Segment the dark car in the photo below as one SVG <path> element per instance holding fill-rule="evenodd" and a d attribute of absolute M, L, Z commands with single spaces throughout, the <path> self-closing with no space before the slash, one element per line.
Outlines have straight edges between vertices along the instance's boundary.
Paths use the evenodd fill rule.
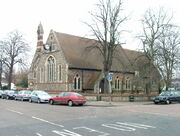
<path fill-rule="evenodd" d="M 160 95 L 155 97 L 153 101 L 154 101 L 155 104 L 162 103 L 171 104 L 169 103 L 175 102 L 179 102 L 180 104 L 180 92 L 176 91 L 165 91 L 167 92 L 162 92 Z"/>
<path fill-rule="evenodd" d="M 55 103 L 60 104 L 68 104 L 69 106 L 76 105 L 82 105 L 86 103 L 86 101 L 85 97 L 78 93 L 74 92 L 63 92 L 58 95 L 59 96 L 51 97 L 49 100 L 49 102 L 51 105 Z"/>
<path fill-rule="evenodd" d="M 5 91 L 0 90 L 0 99 L 1 97 L 4 92 Z"/>
<path fill-rule="evenodd" d="M 29 100 L 31 93 L 31 91 L 29 90 L 21 90 L 21 92 L 20 90 L 16 96 L 15 95 L 15 100 L 19 100 L 24 101 L 25 100 Z"/>
<path fill-rule="evenodd" d="M 1 99 L 14 99 L 17 93 L 16 91 L 12 90 L 5 90 L 1 97 L 3 98 Z"/>

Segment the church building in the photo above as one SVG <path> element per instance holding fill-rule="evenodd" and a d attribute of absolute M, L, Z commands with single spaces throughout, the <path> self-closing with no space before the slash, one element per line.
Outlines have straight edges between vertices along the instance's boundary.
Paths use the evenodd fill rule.
<path fill-rule="evenodd" d="M 99 43 L 95 40 L 77 36 L 61 33 L 51 30 L 47 39 L 46 43 L 43 42 L 43 35 L 44 33 L 42 24 L 39 24 L 37 32 L 37 46 L 36 50 L 30 69 L 28 76 L 28 81 L 29 89 L 35 90 L 44 90 L 50 93 L 65 91 L 76 91 L 85 92 L 104 93 L 104 76 L 102 71 L 103 67 L 103 63 L 101 54 L 97 50 L 89 48 L 93 45 Z M 122 46 L 118 46 L 113 59 L 112 64 L 111 74 L 112 78 L 111 84 L 112 88 L 112 93 L 130 93 L 134 92 L 143 93 L 157 92 L 159 87 L 160 74 L 154 66 L 150 61 L 148 57 L 142 52 L 126 49 L 122 48 Z"/>

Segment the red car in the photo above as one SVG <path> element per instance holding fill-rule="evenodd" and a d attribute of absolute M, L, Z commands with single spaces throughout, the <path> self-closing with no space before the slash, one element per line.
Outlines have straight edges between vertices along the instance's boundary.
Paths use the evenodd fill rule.
<path fill-rule="evenodd" d="M 82 105 L 86 103 L 86 98 L 80 94 L 75 92 L 63 92 L 61 93 L 57 96 L 55 97 L 51 97 L 49 100 L 49 102 L 52 106 L 54 103 L 61 104 L 68 104 L 69 106 L 76 105 Z"/>

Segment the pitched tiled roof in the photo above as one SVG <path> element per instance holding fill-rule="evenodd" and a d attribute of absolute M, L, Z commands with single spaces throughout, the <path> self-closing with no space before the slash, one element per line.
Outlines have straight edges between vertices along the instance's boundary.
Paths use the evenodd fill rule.
<path fill-rule="evenodd" d="M 97 41 L 95 40 L 84 38 L 67 34 L 56 32 L 55 33 L 55 34 L 60 45 L 63 50 L 65 57 L 69 64 L 69 67 L 82 68 L 92 69 L 96 69 L 101 70 L 103 67 L 103 60 L 101 55 L 98 51 L 97 49 L 92 49 L 88 48 L 91 47 L 96 44 L 97 44 Z M 115 56 L 113 60 L 112 69 L 110 70 L 117 71 L 135 71 L 136 68 L 132 66 L 134 62 L 135 59 L 139 56 L 143 54 L 142 52 L 134 51 L 126 49 L 124 49 L 120 46 L 116 49 Z"/>

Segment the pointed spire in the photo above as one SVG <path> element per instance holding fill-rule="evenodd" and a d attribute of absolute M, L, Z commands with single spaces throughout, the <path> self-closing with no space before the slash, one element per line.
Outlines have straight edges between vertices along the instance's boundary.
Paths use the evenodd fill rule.
<path fill-rule="evenodd" d="M 39 23 L 37 33 L 37 34 L 41 35 L 39 34 L 44 34 L 43 26 L 42 25 L 40 21 L 40 25 Z"/>

